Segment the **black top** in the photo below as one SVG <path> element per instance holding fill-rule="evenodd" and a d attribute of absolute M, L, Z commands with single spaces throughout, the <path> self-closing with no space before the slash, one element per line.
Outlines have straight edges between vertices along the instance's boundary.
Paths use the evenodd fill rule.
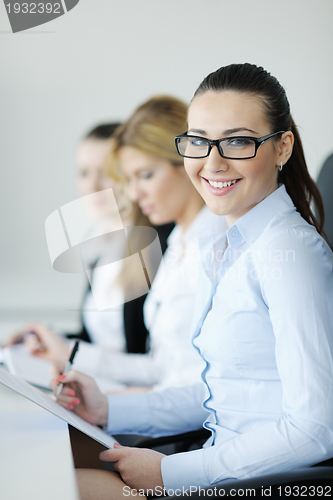
<path fill-rule="evenodd" d="M 148 333 L 143 320 L 143 306 L 146 296 L 146 294 L 124 304 L 124 326 L 126 341 L 126 349 L 128 353 L 145 353 Z M 155 227 L 158 234 L 163 255 L 167 247 L 167 239 L 175 224 L 166 224 L 164 225 Z M 82 330 L 76 334 L 69 334 L 65 335 L 70 339 L 75 338 L 88 342 L 92 342 L 89 333 L 86 329 L 81 314 Z M 90 285 L 89 285 L 85 295 L 90 291 Z"/>
<path fill-rule="evenodd" d="M 325 215 L 325 219 L 324 230 L 329 242 L 330 247 L 333 249 L 333 198 L 332 194 L 333 180 L 333 154 L 328 157 L 324 163 L 320 172 L 317 180 L 317 184 L 322 196 L 324 207 Z"/>

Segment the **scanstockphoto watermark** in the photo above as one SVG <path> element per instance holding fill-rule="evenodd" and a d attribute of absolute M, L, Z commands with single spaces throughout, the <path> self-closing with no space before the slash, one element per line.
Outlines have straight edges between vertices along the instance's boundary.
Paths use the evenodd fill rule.
<path fill-rule="evenodd" d="M 78 4 L 80 0 L 38 0 L 35 2 L 23 0 L 4 0 L 4 3 L 8 17 L 13 33 L 19 32 L 50 22 L 67 13 L 71 10 Z"/>
<path fill-rule="evenodd" d="M 235 497 L 239 496 L 242 497 L 256 497 L 256 490 L 254 489 L 233 488 L 227 491 L 222 488 L 215 487 L 207 488 L 203 488 L 195 486 L 191 486 L 188 489 L 184 487 L 173 489 L 167 489 L 159 486 L 154 489 L 142 490 L 144 489 L 134 490 L 127 486 L 123 486 L 123 496 L 128 497 L 144 497 L 148 496 L 161 497 L 170 496 L 181 497 L 190 497 L 193 495 L 209 498 L 215 497 L 228 497 L 226 496 Z"/>

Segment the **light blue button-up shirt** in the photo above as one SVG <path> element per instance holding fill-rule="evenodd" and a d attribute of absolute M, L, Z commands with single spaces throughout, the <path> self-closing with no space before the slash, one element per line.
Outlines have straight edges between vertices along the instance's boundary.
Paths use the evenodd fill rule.
<path fill-rule="evenodd" d="M 235 478 L 239 479 L 311 465 L 333 456 L 333 263 L 331 250 L 315 229 L 300 217 L 283 185 L 235 222 L 234 226 L 228 229 L 224 217 L 212 215 L 199 233 L 202 267 L 193 320 L 193 343 L 207 363 L 202 376 L 204 384 L 157 393 L 111 396 L 109 400 L 109 431 L 140 433 L 156 436 L 194 430 L 202 423 L 212 431 L 212 436 L 203 449 L 165 457 L 162 461 L 162 475 L 166 489 L 180 489 L 198 486 L 205 487 Z"/>

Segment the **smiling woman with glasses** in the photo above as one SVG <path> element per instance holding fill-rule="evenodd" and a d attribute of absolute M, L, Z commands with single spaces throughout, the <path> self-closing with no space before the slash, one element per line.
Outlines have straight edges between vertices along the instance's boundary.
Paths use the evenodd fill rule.
<path fill-rule="evenodd" d="M 202 425 L 212 433 L 202 449 L 166 456 L 155 451 L 115 446 L 101 454 L 102 460 L 112 462 L 124 482 L 111 472 L 78 471 L 80 491 L 84 499 L 120 498 L 130 495 L 130 488 L 158 496 L 163 492 L 186 492 L 183 497 L 208 486 L 207 497 L 217 484 L 256 477 L 262 487 L 268 475 L 309 467 L 333 457 L 333 263 L 332 252 L 322 236 L 323 210 L 320 194 L 308 172 L 300 138 L 291 116 L 288 99 L 280 83 L 264 69 L 250 64 L 236 64 L 221 68 L 204 79 L 193 97 L 188 113 L 188 133 L 175 138 L 179 153 L 183 157 L 186 172 L 212 213 L 199 228 L 198 235 L 202 268 L 192 320 L 192 343 L 205 362 L 201 383 L 183 388 L 134 396 L 102 397 L 91 380 L 73 372 L 67 375 L 68 387 L 82 391 L 81 405 L 75 409 L 82 416 L 88 409 L 96 424 L 107 426 L 109 433 L 148 433 L 154 437 L 196 430 Z M 317 204 L 318 222 L 312 211 L 312 203 Z"/>

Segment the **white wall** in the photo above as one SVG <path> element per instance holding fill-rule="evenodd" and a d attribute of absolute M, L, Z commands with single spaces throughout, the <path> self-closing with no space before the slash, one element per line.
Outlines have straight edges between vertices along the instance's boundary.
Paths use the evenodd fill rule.
<path fill-rule="evenodd" d="M 160 0 L 81 0 L 73 10 L 53 22 L 16 34 L 11 33 L 4 5 L 0 3 L 0 40 L 1 142 L 0 155 L 1 183 L 0 312 L 27 308 L 53 310 L 56 314 L 78 307 L 83 284 L 81 276 L 56 273 L 51 267 L 45 242 L 44 223 L 48 215 L 58 207 L 76 198 L 73 182 L 73 153 L 78 137 L 92 125 L 101 121 L 126 118 L 137 105 L 153 94 L 169 93 L 189 101 L 194 90 L 206 74 L 227 63 L 247 61 L 262 65 L 276 76 L 286 88 L 294 117 L 300 129 L 310 170 L 315 178 L 322 162 L 333 149 L 332 123 L 333 109 L 332 87 L 333 75 L 333 32 L 332 28 L 333 0 Z M 68 311 L 67 316 L 72 317 L 77 313 Z"/>

